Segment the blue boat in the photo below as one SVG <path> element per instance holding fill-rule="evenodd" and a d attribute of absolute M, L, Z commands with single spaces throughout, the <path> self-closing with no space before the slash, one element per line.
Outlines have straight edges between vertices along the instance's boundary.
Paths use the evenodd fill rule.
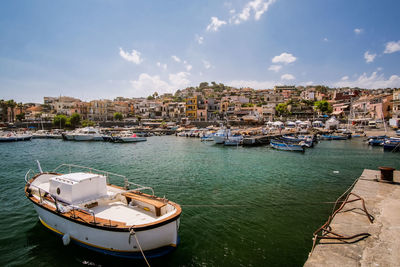
<path fill-rule="evenodd" d="M 382 135 L 384 136 L 372 136 L 368 137 L 368 144 L 372 146 L 383 146 L 384 143 L 387 137 L 385 136 L 387 135 Z"/>
<path fill-rule="evenodd" d="M 293 151 L 297 151 L 304 152 L 305 150 L 305 146 L 297 143 L 288 143 L 281 141 L 272 139 L 270 143 L 271 147 L 278 150 Z"/>
<path fill-rule="evenodd" d="M 333 135 L 323 134 L 322 136 L 321 134 L 321 139 L 324 140 L 346 140 L 350 137 L 343 135 Z"/>
<path fill-rule="evenodd" d="M 298 143 L 303 142 L 306 147 L 313 147 L 314 143 L 314 139 L 313 136 L 296 136 L 288 135 L 284 135 L 280 138 L 283 142 L 288 143 Z"/>
<path fill-rule="evenodd" d="M 384 150 L 388 150 L 394 152 L 400 152 L 400 138 L 392 137 L 387 139 L 386 139 L 383 145 Z"/>

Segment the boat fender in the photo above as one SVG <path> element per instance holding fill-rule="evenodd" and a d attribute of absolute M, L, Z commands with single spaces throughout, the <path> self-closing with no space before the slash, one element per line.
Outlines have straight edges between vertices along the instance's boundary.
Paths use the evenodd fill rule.
<path fill-rule="evenodd" d="M 63 235 L 62 239 L 63 243 L 65 246 L 69 245 L 70 241 L 70 235 L 68 234 L 64 234 L 66 235 Z"/>

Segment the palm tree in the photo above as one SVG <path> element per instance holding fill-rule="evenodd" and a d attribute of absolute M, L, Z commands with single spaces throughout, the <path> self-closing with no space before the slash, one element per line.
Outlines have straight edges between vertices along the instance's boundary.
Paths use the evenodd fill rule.
<path fill-rule="evenodd" d="M 13 122 L 14 122 L 14 109 L 17 104 L 13 99 L 7 101 L 7 106 L 10 108 L 11 112 L 10 121 Z"/>
<path fill-rule="evenodd" d="M 0 113 L 1 121 L 5 122 L 7 121 L 8 109 L 7 102 L 2 99 L 0 101 L 1 115 Z"/>

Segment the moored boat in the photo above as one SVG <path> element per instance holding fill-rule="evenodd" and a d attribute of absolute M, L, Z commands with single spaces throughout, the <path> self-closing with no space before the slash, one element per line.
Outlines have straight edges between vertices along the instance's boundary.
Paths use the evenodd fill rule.
<path fill-rule="evenodd" d="M 81 128 L 74 131 L 63 134 L 62 137 L 64 140 L 73 141 L 104 141 L 104 135 L 100 133 L 99 129 L 91 127 L 84 127 L 86 128 Z"/>
<path fill-rule="evenodd" d="M 345 140 L 349 139 L 349 136 L 345 135 L 336 135 L 324 134 L 319 137 L 323 140 Z"/>
<path fill-rule="evenodd" d="M 400 152 L 400 138 L 395 137 L 392 137 L 388 138 L 384 141 L 383 146 L 384 150 L 388 150 L 394 152 Z"/>
<path fill-rule="evenodd" d="M 111 140 L 109 141 L 121 143 L 138 142 L 147 141 L 147 138 L 145 137 L 141 137 L 137 136 L 134 132 L 133 134 L 128 132 L 127 133 L 123 133 L 119 135 L 113 136 L 111 136 Z"/>
<path fill-rule="evenodd" d="M 14 132 L 2 132 L 4 133 L 0 134 L 0 142 L 6 142 L 23 141 L 29 141 L 32 139 L 32 135 L 31 134 L 23 133 L 18 133 L 18 134 Z"/>
<path fill-rule="evenodd" d="M 181 207 L 177 204 L 164 198 L 156 197 L 152 188 L 138 185 L 128 181 L 125 176 L 76 165 L 62 164 L 52 172 L 42 172 L 39 164 L 40 173 L 34 174 L 30 169 L 25 176 L 26 183 L 25 188 L 26 197 L 32 202 L 42 224 L 55 233 L 61 236 L 64 244 L 72 242 L 95 251 L 110 255 L 128 258 L 155 257 L 164 255 L 174 249 L 179 242 L 178 233 Z M 113 185 L 108 182 L 110 178 L 123 178 L 124 187 Z M 152 194 L 144 194 L 142 190 L 150 190 Z M 70 171 L 75 168 L 80 169 L 79 173 Z M 59 172 L 64 168 L 66 173 Z"/>
<path fill-rule="evenodd" d="M 303 144 L 297 143 L 288 143 L 281 141 L 272 139 L 270 143 L 271 147 L 278 150 L 293 151 L 297 151 L 304 152 L 305 150 L 305 145 Z"/>

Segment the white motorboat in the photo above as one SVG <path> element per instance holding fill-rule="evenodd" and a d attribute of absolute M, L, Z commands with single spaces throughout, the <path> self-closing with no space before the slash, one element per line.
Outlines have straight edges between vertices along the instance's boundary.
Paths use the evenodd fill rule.
<path fill-rule="evenodd" d="M 156 197 L 152 188 L 138 185 L 128 181 L 126 177 L 112 173 L 75 165 L 65 164 L 60 165 L 52 172 L 43 172 L 38 162 L 40 173 L 34 174 L 30 169 L 25 176 L 26 183 L 25 190 L 26 197 L 32 202 L 42 224 L 47 228 L 62 237 L 63 244 L 67 245 L 72 242 L 95 251 L 110 255 L 127 258 L 156 257 L 164 255 L 174 249 L 179 242 L 178 232 L 181 207 L 177 204 L 164 198 Z M 109 179 L 118 177 L 124 179 L 124 187 L 109 184 Z M 150 190 L 153 194 L 144 194 L 142 190 Z M 77 168 L 80 172 L 70 172 Z M 66 170 L 66 173 L 61 173 L 60 170 Z M 128 189 L 134 185 L 135 189 Z"/>
<path fill-rule="evenodd" d="M 129 142 L 136 142 L 147 141 L 147 138 L 145 137 L 140 137 L 135 134 L 136 133 L 124 132 L 126 133 L 121 133 L 121 134 L 116 136 L 112 136 L 111 141 L 114 142 L 126 143 Z"/>
<path fill-rule="evenodd" d="M 43 139 L 47 138 L 48 131 L 44 130 L 39 130 L 37 131 L 32 134 L 32 138 L 35 139 Z"/>
<path fill-rule="evenodd" d="M 84 141 L 103 141 L 104 139 L 104 135 L 100 133 L 99 129 L 91 127 L 87 127 L 79 129 L 78 129 L 72 132 L 68 133 L 64 135 L 63 136 L 65 140 Z"/>

